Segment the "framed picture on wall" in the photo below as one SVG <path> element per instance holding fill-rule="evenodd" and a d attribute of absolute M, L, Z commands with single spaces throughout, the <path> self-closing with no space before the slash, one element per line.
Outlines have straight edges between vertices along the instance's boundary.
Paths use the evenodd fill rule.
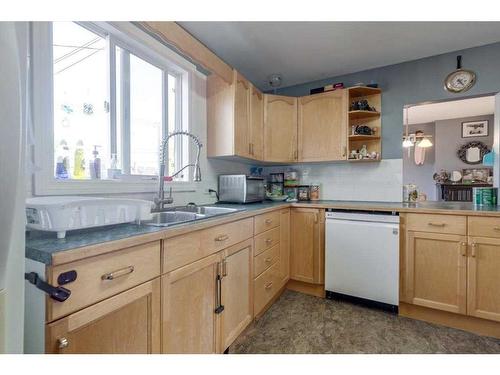
<path fill-rule="evenodd" d="M 462 138 L 477 137 L 481 137 L 488 136 L 488 120 L 484 120 L 480 121 L 476 121 L 462 122 Z"/>

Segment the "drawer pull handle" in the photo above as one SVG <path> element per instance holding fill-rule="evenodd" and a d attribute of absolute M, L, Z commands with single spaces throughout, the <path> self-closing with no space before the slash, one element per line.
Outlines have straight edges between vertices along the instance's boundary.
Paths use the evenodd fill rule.
<path fill-rule="evenodd" d="M 271 288 L 273 284 L 273 282 L 269 282 L 269 283 L 265 285 L 265 289 L 267 290 Z"/>
<path fill-rule="evenodd" d="M 215 238 L 215 241 L 220 242 L 227 241 L 225 240 L 229 239 L 229 236 L 225 234 L 226 235 L 221 235 Z"/>
<path fill-rule="evenodd" d="M 69 340 L 67 338 L 63 337 L 57 340 L 57 344 L 59 349 L 63 349 L 69 346 Z"/>
<path fill-rule="evenodd" d="M 447 224 L 443 223 L 437 223 L 429 222 L 428 225 L 436 227 L 443 227 Z"/>
<path fill-rule="evenodd" d="M 273 242 L 273 239 L 269 238 L 267 240 L 266 238 L 266 243 L 269 244 Z"/>
<path fill-rule="evenodd" d="M 273 221 L 273 220 L 269 218 L 265 220 L 266 225 L 267 224 L 271 224 Z"/>
<path fill-rule="evenodd" d="M 268 257 L 269 258 L 265 258 L 265 263 L 270 263 L 272 260 L 272 258 Z"/>
<path fill-rule="evenodd" d="M 476 257 L 476 252 L 477 244 L 473 242 L 471 245 L 471 255 L 472 257 Z"/>
<path fill-rule="evenodd" d="M 496 226 L 492 228 L 496 231 L 500 231 L 500 227 L 498 226 Z"/>
<path fill-rule="evenodd" d="M 102 275 L 101 278 L 103 281 L 107 281 L 116 279 L 132 273 L 133 271 L 134 273 L 134 266 L 129 266 L 122 269 L 118 270 Z"/>
<path fill-rule="evenodd" d="M 467 243 L 465 242 L 461 242 L 461 255 L 465 257 L 466 255 L 467 257 Z"/>

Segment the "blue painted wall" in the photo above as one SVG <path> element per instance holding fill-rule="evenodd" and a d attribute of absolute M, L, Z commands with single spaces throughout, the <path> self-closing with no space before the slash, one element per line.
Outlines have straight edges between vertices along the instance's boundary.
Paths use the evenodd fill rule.
<path fill-rule="evenodd" d="M 403 131 L 403 106 L 407 104 L 414 104 L 429 101 L 463 97 L 481 94 L 500 92 L 500 43 L 488 45 L 393 65 L 326 79 L 299 85 L 287 87 L 277 91 L 278 94 L 294 96 L 308 95 L 311 88 L 320 87 L 335 82 L 343 82 L 346 87 L 351 86 L 359 82 L 369 83 L 373 81 L 378 83 L 383 92 L 382 97 L 382 157 L 386 159 L 402 158 L 401 138 Z M 462 57 L 463 67 L 475 71 L 477 75 L 477 81 L 474 87 L 464 94 L 451 94 L 443 89 L 443 80 L 449 72 L 456 68 L 456 57 L 459 53 Z"/>

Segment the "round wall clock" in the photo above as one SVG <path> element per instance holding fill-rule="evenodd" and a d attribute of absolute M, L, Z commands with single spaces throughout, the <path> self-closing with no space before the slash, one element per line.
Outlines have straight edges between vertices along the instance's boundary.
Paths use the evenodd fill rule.
<path fill-rule="evenodd" d="M 464 69 L 461 68 L 461 56 L 457 56 L 457 69 L 449 74 L 447 76 L 444 81 L 444 88 L 448 91 L 454 93 L 461 93 L 466 91 L 470 89 L 475 83 L 476 79 L 476 75 L 473 71 Z"/>

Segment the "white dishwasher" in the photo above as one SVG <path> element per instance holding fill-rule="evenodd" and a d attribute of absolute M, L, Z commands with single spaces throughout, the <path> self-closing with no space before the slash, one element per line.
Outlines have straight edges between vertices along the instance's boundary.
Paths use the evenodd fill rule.
<path fill-rule="evenodd" d="M 399 217 L 397 213 L 386 212 L 344 211 L 327 210 L 326 215 L 325 248 L 325 289 L 327 298 L 336 299 L 345 299 L 396 312 L 398 311 L 399 295 Z"/>

